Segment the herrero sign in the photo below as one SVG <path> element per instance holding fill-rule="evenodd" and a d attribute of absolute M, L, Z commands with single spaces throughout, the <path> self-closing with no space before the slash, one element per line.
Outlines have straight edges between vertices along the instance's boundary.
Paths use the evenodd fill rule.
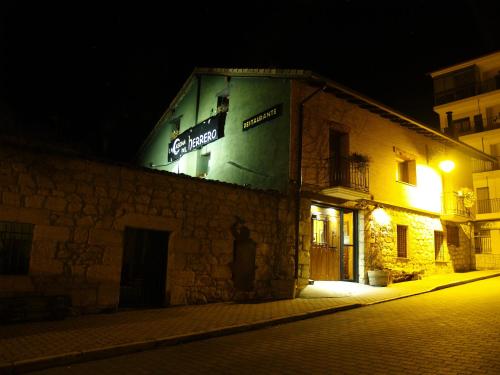
<path fill-rule="evenodd" d="M 169 162 L 177 160 L 183 156 L 183 155 L 223 137 L 224 124 L 225 114 L 218 114 L 218 115 L 211 117 L 189 129 L 179 135 L 169 144 L 168 153 L 168 160 Z"/>

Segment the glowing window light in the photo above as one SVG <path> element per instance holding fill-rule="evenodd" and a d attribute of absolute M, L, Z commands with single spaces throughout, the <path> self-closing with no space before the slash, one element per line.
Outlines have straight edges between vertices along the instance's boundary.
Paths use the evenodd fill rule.
<path fill-rule="evenodd" d="M 439 168 L 443 171 L 447 173 L 451 171 L 455 168 L 455 164 L 453 161 L 449 160 L 444 160 L 439 163 Z"/>

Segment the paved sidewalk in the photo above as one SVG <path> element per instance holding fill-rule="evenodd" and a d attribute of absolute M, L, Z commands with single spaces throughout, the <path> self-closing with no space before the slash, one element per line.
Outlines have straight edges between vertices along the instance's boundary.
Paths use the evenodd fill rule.
<path fill-rule="evenodd" d="M 27 323 L 0 326 L 0 374 L 21 373 L 54 366 L 113 356 L 157 347 L 161 345 L 170 345 L 288 322 L 405 297 L 492 277 L 500 276 L 500 270 L 491 270 L 430 276 L 420 280 L 393 284 L 387 287 L 374 287 L 352 283 L 335 283 L 333 293 L 322 293 L 320 284 L 309 288 L 304 298 L 257 303 L 221 303 L 193 306 L 186 306 L 82 316 L 68 319 L 62 321 Z"/>

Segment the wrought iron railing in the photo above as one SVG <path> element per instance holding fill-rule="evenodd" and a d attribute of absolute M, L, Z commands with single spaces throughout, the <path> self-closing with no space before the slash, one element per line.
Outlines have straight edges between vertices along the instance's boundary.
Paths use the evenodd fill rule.
<path fill-rule="evenodd" d="M 473 212 L 471 208 L 466 206 L 464 202 L 464 197 L 459 195 L 455 192 L 448 192 L 443 194 L 442 205 L 443 203 L 443 209 L 442 211 L 444 215 L 454 215 L 469 218 L 471 217 Z"/>
<path fill-rule="evenodd" d="M 347 157 L 342 158 L 333 158 L 329 160 L 330 170 L 330 184 L 333 188 L 338 186 L 351 188 L 360 191 L 365 192 L 369 192 L 369 167 L 368 162 L 364 162 L 354 161 Z"/>
<path fill-rule="evenodd" d="M 478 214 L 491 213 L 495 213 L 500 212 L 500 198 L 494 198 L 492 199 L 478 199 L 476 202 L 476 209 Z"/>
<path fill-rule="evenodd" d="M 487 236 L 475 236 L 474 239 L 475 249 L 475 253 L 480 254 L 489 254 L 492 252 L 491 241 L 491 237 Z"/>
<path fill-rule="evenodd" d="M 439 105 L 474 96 L 484 93 L 500 89 L 500 78 L 493 78 L 480 82 L 476 82 L 462 86 L 447 90 L 435 93 L 435 105 Z"/>
<path fill-rule="evenodd" d="M 476 159 L 473 159 L 473 167 L 472 169 L 473 173 L 477 173 L 495 170 L 498 169 L 498 160 L 495 164 L 495 162 Z"/>

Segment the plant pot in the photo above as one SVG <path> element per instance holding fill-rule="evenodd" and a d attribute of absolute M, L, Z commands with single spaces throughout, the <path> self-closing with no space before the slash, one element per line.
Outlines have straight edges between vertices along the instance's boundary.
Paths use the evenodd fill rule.
<path fill-rule="evenodd" d="M 387 286 L 389 282 L 390 271 L 386 270 L 369 270 L 368 273 L 369 285 L 374 286 Z"/>

